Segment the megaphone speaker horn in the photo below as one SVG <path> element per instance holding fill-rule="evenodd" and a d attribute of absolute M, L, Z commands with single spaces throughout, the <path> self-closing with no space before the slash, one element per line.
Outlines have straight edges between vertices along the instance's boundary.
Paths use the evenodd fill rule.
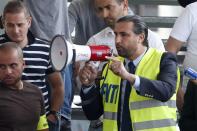
<path fill-rule="evenodd" d="M 71 61 L 73 53 L 71 52 L 73 51 L 69 49 L 71 48 L 72 50 L 72 45 L 67 43 L 70 43 L 68 42 L 64 39 L 64 36 L 60 35 L 56 35 L 52 40 L 50 48 L 50 58 L 52 65 L 55 70 L 59 71 L 63 70 L 68 63 L 68 61 Z"/>
<path fill-rule="evenodd" d="M 52 40 L 50 50 L 50 58 L 52 65 L 55 70 L 59 71 L 63 70 L 66 66 L 74 61 L 90 61 L 88 60 L 95 61 L 102 61 L 106 60 L 105 57 L 106 56 L 110 56 L 112 55 L 112 51 L 109 46 L 103 45 L 95 45 L 95 44 L 90 46 L 84 45 L 78 45 L 72 44 L 65 39 L 64 36 L 60 35 L 56 35 Z"/>

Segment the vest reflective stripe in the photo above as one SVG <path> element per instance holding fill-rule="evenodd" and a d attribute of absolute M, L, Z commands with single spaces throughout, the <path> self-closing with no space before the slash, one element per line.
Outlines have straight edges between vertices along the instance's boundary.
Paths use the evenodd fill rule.
<path fill-rule="evenodd" d="M 103 117 L 105 119 L 113 120 L 117 120 L 117 112 L 109 112 L 105 111 Z"/>
<path fill-rule="evenodd" d="M 103 131 L 118 131 L 117 119 L 117 115 L 119 99 L 120 85 L 121 81 L 120 77 L 118 77 L 109 69 L 107 68 L 110 66 L 106 66 L 103 71 L 102 74 L 102 76 L 106 79 L 101 80 L 100 83 L 100 90 L 103 100 L 104 113 L 103 116 Z M 113 102 L 110 101 L 113 100 Z M 106 75 L 107 72 L 107 77 Z M 111 76 L 113 77 L 110 77 Z M 113 94 L 115 95 L 112 95 Z"/>
<path fill-rule="evenodd" d="M 149 121 L 145 122 L 147 121 L 143 122 L 139 122 L 133 123 L 134 129 L 137 130 L 151 129 L 156 128 L 167 127 L 171 126 L 175 126 L 176 124 L 176 122 L 172 119 L 164 119 L 160 120 L 155 120 Z"/>
<path fill-rule="evenodd" d="M 176 101 L 174 100 L 170 100 L 166 102 L 162 102 L 152 99 L 143 101 L 131 102 L 130 105 L 130 110 L 140 109 L 147 108 L 156 107 L 163 106 L 167 106 L 172 108 L 176 108 Z"/>

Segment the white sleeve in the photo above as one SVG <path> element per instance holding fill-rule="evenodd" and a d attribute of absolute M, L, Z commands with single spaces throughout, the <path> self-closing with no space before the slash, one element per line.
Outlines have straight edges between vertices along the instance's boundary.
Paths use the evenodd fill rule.
<path fill-rule="evenodd" d="M 97 38 L 93 35 L 94 36 L 90 37 L 86 45 L 98 45 L 96 43 L 96 39 L 94 38 Z M 101 62 L 99 61 L 90 61 L 90 64 L 93 66 L 91 67 L 98 68 Z"/>
<path fill-rule="evenodd" d="M 156 33 L 150 30 L 148 30 L 148 36 L 147 40 L 148 38 L 148 43 L 149 47 L 155 48 L 162 51 L 165 51 L 165 48 L 163 43 L 159 35 Z"/>
<path fill-rule="evenodd" d="M 192 32 L 192 28 L 193 22 L 192 14 L 189 7 L 186 7 L 185 9 L 179 18 L 178 17 L 171 32 L 170 36 L 180 41 L 185 42 L 187 41 L 189 37 L 191 32 Z"/>
<path fill-rule="evenodd" d="M 92 37 L 90 37 L 86 45 L 95 45 L 96 43 L 96 41 L 93 35 Z"/>

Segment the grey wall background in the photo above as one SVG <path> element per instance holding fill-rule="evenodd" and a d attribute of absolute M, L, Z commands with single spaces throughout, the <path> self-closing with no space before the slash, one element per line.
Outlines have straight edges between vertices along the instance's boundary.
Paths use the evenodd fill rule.
<path fill-rule="evenodd" d="M 3 9 L 5 5 L 9 0 L 0 0 L 0 13 L 2 16 Z M 4 33 L 2 32 L 4 31 L 0 29 L 0 34 Z"/>
<path fill-rule="evenodd" d="M 0 0 L 0 13 L 2 14 L 3 9 L 5 5 L 9 0 Z"/>

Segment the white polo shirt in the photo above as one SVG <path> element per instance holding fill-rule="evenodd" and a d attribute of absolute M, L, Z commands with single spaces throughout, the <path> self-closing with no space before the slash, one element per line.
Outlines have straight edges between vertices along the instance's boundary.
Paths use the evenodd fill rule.
<path fill-rule="evenodd" d="M 183 65 L 185 67 L 190 67 L 194 69 L 195 70 L 197 70 L 197 2 L 194 2 L 186 7 L 180 17 L 178 18 L 177 19 L 171 32 L 170 36 L 180 41 L 188 43 L 187 44 L 187 50 Z"/>

